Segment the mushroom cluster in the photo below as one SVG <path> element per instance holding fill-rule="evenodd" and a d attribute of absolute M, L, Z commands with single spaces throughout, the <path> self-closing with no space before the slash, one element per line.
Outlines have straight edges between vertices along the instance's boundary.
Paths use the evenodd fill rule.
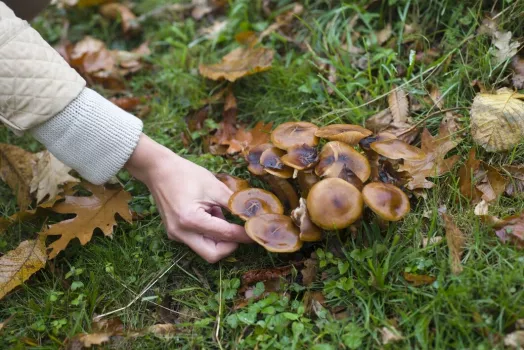
<path fill-rule="evenodd" d="M 399 186 L 403 186 L 396 169 L 403 160 L 417 161 L 425 159 L 425 153 L 419 148 L 410 145 L 389 133 L 374 134 L 369 130 L 357 125 L 347 124 L 337 124 L 320 127 L 308 122 L 287 122 L 276 127 L 271 134 L 271 143 L 259 145 L 247 151 L 245 155 L 249 171 L 266 182 L 272 191 L 249 187 L 246 181 L 229 175 L 217 174 L 218 178 L 234 191 L 229 201 L 229 207 L 232 213 L 245 221 L 246 232 L 252 239 L 272 252 L 293 252 L 299 250 L 304 242 L 314 242 L 322 239 L 324 230 L 337 230 L 349 227 L 362 217 L 366 206 L 383 221 L 399 221 L 410 211 L 409 199 Z M 320 148 L 321 139 L 327 140 Z"/>

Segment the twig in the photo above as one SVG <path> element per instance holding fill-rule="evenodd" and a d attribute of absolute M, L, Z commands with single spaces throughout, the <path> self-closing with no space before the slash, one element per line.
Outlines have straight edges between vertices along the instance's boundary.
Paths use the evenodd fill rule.
<path fill-rule="evenodd" d="M 104 317 L 124 310 L 128 308 L 132 305 L 155 284 L 161 278 L 175 266 L 187 253 L 184 253 L 181 257 L 172 264 L 155 279 L 148 285 L 130 302 L 125 306 L 109 312 L 97 316 L 93 318 L 93 321 L 98 321 Z"/>
<path fill-rule="evenodd" d="M 468 109 L 470 107 L 456 107 L 452 108 L 439 110 L 429 114 L 419 121 L 409 128 L 404 131 L 398 135 L 396 136 L 400 136 L 405 134 L 413 130 L 426 121 L 430 118 L 436 115 L 449 112 L 452 111 L 464 109 Z"/>

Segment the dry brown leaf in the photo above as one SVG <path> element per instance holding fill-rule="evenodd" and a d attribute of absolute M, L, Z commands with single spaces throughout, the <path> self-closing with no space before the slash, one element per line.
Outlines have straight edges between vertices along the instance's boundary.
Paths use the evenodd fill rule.
<path fill-rule="evenodd" d="M 519 165 L 506 165 L 502 167 L 505 172 L 510 178 L 506 187 L 505 192 L 510 196 L 516 196 L 521 195 L 524 191 L 524 164 Z"/>
<path fill-rule="evenodd" d="M 406 92 L 402 89 L 396 88 L 390 92 L 388 96 L 388 101 L 389 109 L 393 117 L 393 122 L 398 123 L 404 123 L 408 121 L 409 109 L 409 103 Z"/>
<path fill-rule="evenodd" d="M 404 272 L 403 275 L 404 279 L 409 282 L 414 286 L 428 285 L 433 283 L 436 279 L 435 277 L 426 275 L 411 274 L 411 273 Z"/>
<path fill-rule="evenodd" d="M 504 345 L 515 349 L 523 349 L 524 347 L 524 330 L 517 330 L 513 332 L 508 334 L 504 337 Z"/>
<path fill-rule="evenodd" d="M 391 24 L 389 22 L 384 28 L 377 32 L 376 33 L 377 41 L 378 45 L 381 45 L 388 41 L 392 34 L 393 33 Z"/>
<path fill-rule="evenodd" d="M 127 34 L 139 32 L 141 29 L 140 24 L 137 19 L 134 13 L 130 10 L 128 6 L 120 3 L 111 3 L 102 5 L 99 9 L 101 15 L 112 20 L 120 18 L 123 32 Z"/>
<path fill-rule="evenodd" d="M 166 338 L 168 339 L 173 337 L 179 333 L 178 329 L 175 324 L 154 324 L 156 325 L 149 326 L 144 333 L 149 333 L 161 338 Z"/>
<path fill-rule="evenodd" d="M 404 338 L 399 330 L 394 327 L 383 327 L 380 329 L 382 345 L 385 345 L 403 340 Z"/>
<path fill-rule="evenodd" d="M 261 33 L 258 39 L 259 43 L 264 38 L 274 32 L 278 30 L 282 27 L 290 24 L 294 18 L 298 16 L 302 13 L 304 9 L 303 5 L 298 3 L 294 3 L 292 9 L 277 16 L 274 23 L 269 26 Z"/>
<path fill-rule="evenodd" d="M 524 87 L 524 58 L 523 58 L 516 56 L 512 59 L 512 65 L 511 65 L 514 71 L 512 79 L 513 87 L 516 89 L 523 89 Z"/>
<path fill-rule="evenodd" d="M 487 223 L 492 225 L 495 230 L 496 234 L 501 241 L 505 243 L 510 242 L 514 243 L 518 248 L 523 249 L 524 247 L 524 212 L 520 213 L 520 214 L 507 217 L 500 219 L 496 217 L 492 217 L 486 216 L 482 217 Z"/>
<path fill-rule="evenodd" d="M 30 193 L 31 183 L 33 176 L 33 165 L 35 161 L 35 155 L 16 146 L 7 144 L 0 144 L 0 177 L 11 189 L 15 193 L 20 210 L 25 210 L 31 204 L 32 200 Z"/>
<path fill-rule="evenodd" d="M 37 203 L 41 203 L 43 199 L 47 197 L 48 200 L 53 200 L 62 190 L 60 186 L 68 182 L 79 182 L 79 180 L 68 174 L 72 169 L 61 162 L 48 151 L 47 150 L 35 154 L 36 162 L 33 168 L 33 177 L 30 190 L 32 193 L 36 191 Z"/>
<path fill-rule="evenodd" d="M 28 240 L 24 241 L 15 249 L 8 252 L 0 258 L 0 300 L 9 292 L 26 281 L 30 276 L 44 267 L 47 259 L 46 256 L 46 249 L 43 237 L 41 237 L 35 240 Z"/>
<path fill-rule="evenodd" d="M 461 262 L 462 255 L 465 247 L 466 239 L 464 234 L 457 226 L 449 215 L 445 213 L 440 213 L 443 219 L 445 224 L 446 239 L 450 254 L 450 260 L 451 270 L 453 274 L 458 274 L 462 272 L 463 268 Z"/>
<path fill-rule="evenodd" d="M 227 152 L 231 154 L 238 152 L 246 153 L 249 149 L 261 144 L 268 143 L 270 140 L 270 134 L 272 127 L 272 123 L 265 124 L 262 122 L 258 122 L 253 128 L 248 131 L 243 127 L 239 128 L 234 137 L 230 142 Z"/>
<path fill-rule="evenodd" d="M 95 345 L 101 345 L 104 343 L 109 342 L 112 335 L 112 333 L 106 332 L 100 332 L 102 333 L 80 334 L 76 335 L 76 336 L 69 340 L 67 349 L 74 349 L 89 348 Z"/>
<path fill-rule="evenodd" d="M 408 122 L 400 121 L 395 121 L 392 113 L 389 107 L 383 110 L 370 117 L 365 121 L 365 125 L 367 129 L 371 130 L 375 133 L 385 132 L 390 133 L 396 136 L 401 140 L 410 144 L 415 140 L 419 133 L 420 128 L 414 126 Z"/>
<path fill-rule="evenodd" d="M 433 245 L 437 244 L 442 241 L 442 236 L 435 236 L 430 238 L 424 237 L 422 240 L 422 248 L 424 248 L 428 246 L 429 245 Z"/>
<path fill-rule="evenodd" d="M 490 152 L 506 151 L 511 149 L 516 145 L 522 142 L 524 135 L 524 102 L 519 99 L 524 99 L 524 94 L 516 93 L 509 89 L 505 88 L 500 88 L 495 94 L 483 93 L 477 94 L 473 102 L 471 109 L 471 133 L 475 142 Z"/>
<path fill-rule="evenodd" d="M 191 13 L 192 17 L 196 20 L 200 20 L 205 16 L 224 7 L 227 3 L 227 0 L 192 0 L 192 6 L 193 8 Z"/>
<path fill-rule="evenodd" d="M 262 47 L 254 48 L 245 48 L 241 47 L 234 50 L 222 58 L 220 63 L 209 65 L 200 64 L 199 67 L 200 74 L 205 77 L 214 80 L 226 79 L 231 82 L 233 82 L 242 77 L 260 72 L 266 71 L 271 68 L 271 64 L 273 59 L 274 50 Z"/>
<path fill-rule="evenodd" d="M 109 100 L 116 105 L 126 111 L 130 112 L 134 110 L 139 106 L 141 102 L 141 98 L 132 96 L 133 97 L 128 97 L 110 98 Z"/>
<path fill-rule="evenodd" d="M 215 21 L 211 26 L 202 28 L 199 31 L 199 33 L 209 40 L 215 40 L 219 37 L 220 33 L 226 29 L 229 22 L 226 20 L 222 21 Z"/>
<path fill-rule="evenodd" d="M 55 204 L 51 209 L 57 213 L 66 214 L 77 214 L 74 218 L 62 221 L 56 224 L 52 225 L 42 233 L 48 236 L 56 235 L 61 237 L 49 245 L 50 250 L 49 258 L 55 258 L 60 251 L 64 250 L 72 239 L 78 238 L 81 244 L 84 245 L 91 240 L 93 232 L 97 227 L 107 236 L 111 236 L 115 225 L 117 225 L 115 215 L 117 214 L 127 222 L 132 222 L 132 217 L 127 203 L 131 200 L 131 195 L 122 188 L 114 189 L 106 188 L 103 186 L 97 186 L 87 183 L 83 183 L 82 186 L 93 194 L 91 196 L 83 197 L 68 195 L 65 196 L 65 201 Z"/>
<path fill-rule="evenodd" d="M 318 270 L 318 260 L 311 258 L 304 260 L 304 268 L 301 270 L 303 285 L 307 287 L 312 285 L 315 281 Z"/>
<path fill-rule="evenodd" d="M 520 42 L 512 40 L 512 34 L 510 31 L 506 32 L 494 31 L 492 38 L 492 44 L 498 49 L 494 51 L 494 55 L 497 63 L 501 63 L 511 58 L 516 55 L 520 46 Z"/>
<path fill-rule="evenodd" d="M 451 170 L 456 163 L 460 159 L 460 155 L 455 155 L 445 159 L 447 153 L 456 147 L 461 140 L 460 138 L 453 138 L 450 132 L 447 128 L 447 124 L 440 124 L 438 136 L 432 136 L 427 129 L 424 129 L 421 139 L 421 149 L 426 155 L 425 160 L 417 161 L 405 160 L 403 165 L 399 166 L 399 171 L 407 171 L 412 177 L 411 181 L 407 184 L 407 188 L 411 190 L 425 188 L 433 188 L 434 184 L 425 177 L 437 177 Z"/>

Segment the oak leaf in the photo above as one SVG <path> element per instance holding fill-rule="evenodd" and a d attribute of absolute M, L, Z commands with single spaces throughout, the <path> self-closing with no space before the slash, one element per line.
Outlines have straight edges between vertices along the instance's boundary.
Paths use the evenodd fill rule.
<path fill-rule="evenodd" d="M 0 177 L 11 189 L 15 193 L 20 210 L 24 210 L 31 204 L 32 200 L 30 193 L 31 183 L 33 176 L 33 163 L 35 162 L 35 158 L 34 154 L 26 151 L 16 146 L 7 144 L 0 144 Z"/>
<path fill-rule="evenodd" d="M 270 134 L 272 127 L 272 123 L 265 124 L 262 122 L 258 122 L 252 129 L 248 130 L 244 127 L 239 128 L 236 133 L 234 138 L 230 142 L 229 147 L 227 151 L 228 154 L 233 154 L 239 152 L 246 153 L 249 149 L 268 142 L 270 141 Z"/>
<path fill-rule="evenodd" d="M 91 240 L 93 232 L 97 227 L 107 236 L 111 237 L 114 227 L 117 223 L 115 217 L 117 213 L 124 221 L 131 222 L 132 218 L 127 202 L 131 200 L 131 195 L 122 188 L 113 189 L 102 186 L 97 186 L 87 183 L 82 183 L 83 187 L 93 194 L 90 196 L 84 197 L 76 196 L 66 193 L 65 200 L 54 205 L 51 210 L 63 214 L 77 214 L 74 218 L 62 221 L 56 224 L 51 225 L 42 234 L 49 236 L 56 235 L 61 237 L 49 245 L 50 250 L 49 258 L 55 258 L 60 251 L 64 250 L 72 239 L 78 238 L 81 244 L 84 245 Z"/>
<path fill-rule="evenodd" d="M 485 149 L 490 152 L 506 151 L 523 141 L 524 135 L 524 102 L 520 100 L 524 98 L 524 94 L 516 93 L 509 89 L 505 88 L 501 88 L 493 94 L 485 93 L 478 93 L 474 99 L 471 109 L 471 133 L 474 141 Z"/>
<path fill-rule="evenodd" d="M 99 10 L 101 15 L 107 18 L 112 19 L 116 19 L 120 18 L 123 32 L 127 34 L 128 33 L 132 33 L 140 31 L 140 25 L 134 13 L 130 10 L 128 6 L 118 3 L 109 3 L 101 6 Z"/>
<path fill-rule="evenodd" d="M 449 215 L 445 213 L 440 213 L 443 219 L 445 224 L 445 231 L 446 239 L 450 254 L 450 260 L 451 270 L 453 274 L 459 274 L 463 269 L 461 262 L 462 255 L 465 247 L 466 239 L 464 234 L 457 226 Z"/>
<path fill-rule="evenodd" d="M 505 191 L 507 195 L 512 196 L 516 196 L 521 195 L 524 191 L 524 163 L 519 165 L 506 165 L 502 167 L 505 172 L 510 178 L 506 187 Z"/>
<path fill-rule="evenodd" d="M 411 190 L 419 189 L 423 188 L 428 189 L 433 187 L 435 184 L 425 178 L 430 177 L 438 177 L 451 170 L 456 163 L 460 159 L 460 155 L 455 155 L 445 159 L 447 153 L 456 147 L 461 140 L 460 138 L 453 138 L 445 123 L 441 123 L 438 136 L 432 136 L 426 128 L 422 133 L 421 142 L 421 149 L 426 155 L 425 159 L 419 161 L 405 160 L 403 165 L 399 166 L 399 171 L 407 171 L 412 177 L 411 181 L 407 183 L 407 188 Z"/>
<path fill-rule="evenodd" d="M 233 82 L 240 78 L 270 69 L 273 60 L 274 50 L 262 47 L 254 48 L 245 48 L 241 47 L 234 50 L 222 58 L 220 63 L 210 65 L 200 64 L 199 69 L 200 74 L 205 77 L 214 80 L 225 79 L 231 82 Z"/>
<path fill-rule="evenodd" d="M 496 217 L 491 216 L 487 216 L 481 217 L 483 221 L 491 225 L 495 229 L 495 233 L 500 240 L 505 243 L 510 242 L 514 243 L 519 249 L 524 249 L 524 211 L 522 213 L 500 219 Z"/>
<path fill-rule="evenodd" d="M 36 240 L 28 240 L 24 241 L 15 249 L 8 252 L 0 258 L 0 300 L 9 292 L 24 282 L 32 275 L 39 270 L 44 267 L 47 259 L 46 254 L 46 249 L 43 237 Z"/>
<path fill-rule="evenodd" d="M 61 162 L 48 151 L 47 150 L 36 154 L 35 153 L 36 163 L 33 169 L 33 177 L 30 186 L 31 193 L 36 191 L 37 203 L 40 203 L 44 198 L 48 197 L 48 200 L 53 200 L 63 190 L 59 187 L 68 182 L 79 182 L 79 180 L 68 174 L 72 169 Z"/>

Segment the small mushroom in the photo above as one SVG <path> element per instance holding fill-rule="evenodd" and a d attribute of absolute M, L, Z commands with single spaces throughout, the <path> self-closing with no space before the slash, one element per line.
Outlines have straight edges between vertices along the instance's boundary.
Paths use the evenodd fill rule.
<path fill-rule="evenodd" d="M 360 191 L 361 191 L 363 187 L 363 183 L 358 176 L 344 164 L 342 169 L 338 176 L 338 178 L 342 179 L 346 181 L 354 186 Z"/>
<path fill-rule="evenodd" d="M 407 195 L 399 188 L 393 185 L 379 182 L 372 182 L 365 186 L 362 191 L 363 198 L 366 205 L 382 219 L 388 221 L 397 221 L 403 218 L 410 210 L 410 204 Z"/>
<path fill-rule="evenodd" d="M 218 180 L 225 184 L 231 191 L 236 192 L 250 187 L 248 181 L 225 173 L 218 173 L 214 175 Z"/>
<path fill-rule="evenodd" d="M 252 174 L 257 175 L 262 175 L 267 174 L 263 167 L 260 163 L 260 158 L 263 152 L 269 148 L 273 147 L 271 144 L 267 143 L 265 144 L 261 144 L 256 146 L 249 150 L 245 158 L 248 163 L 248 169 Z"/>
<path fill-rule="evenodd" d="M 299 238 L 300 233 L 298 229 L 294 224 L 291 218 L 287 216 L 279 214 L 266 214 L 253 217 L 248 220 L 245 225 L 245 229 L 248 236 L 266 249 L 271 252 L 284 253 L 298 251 L 302 246 L 302 242 Z"/>
<path fill-rule="evenodd" d="M 263 178 L 270 187 L 271 191 L 276 195 L 281 202 L 285 208 L 289 209 L 297 207 L 299 198 L 295 190 L 288 180 L 269 174 L 263 176 Z"/>
<path fill-rule="evenodd" d="M 282 150 L 276 147 L 272 147 L 267 149 L 261 154 L 260 159 L 260 163 L 264 168 L 266 172 L 275 176 L 286 179 L 292 177 L 293 173 L 293 169 L 282 162 L 281 157 L 285 155 L 285 151 Z"/>
<path fill-rule="evenodd" d="M 281 161 L 286 165 L 297 170 L 303 170 L 308 169 L 316 165 L 318 161 L 318 152 L 316 147 L 310 146 L 306 144 L 300 145 L 295 145 L 288 148 L 287 153 L 281 157 Z"/>
<path fill-rule="evenodd" d="M 412 146 L 405 142 L 398 139 L 391 139 L 389 140 L 374 142 L 370 144 L 371 149 L 383 156 L 390 159 L 403 159 L 415 161 L 425 159 L 426 155 L 424 151 L 417 147 Z"/>
<path fill-rule="evenodd" d="M 275 195 L 262 189 L 256 188 L 248 188 L 235 193 L 229 199 L 228 205 L 231 212 L 244 220 L 247 220 L 251 217 L 264 214 L 272 213 L 283 214 L 283 206 Z"/>
<path fill-rule="evenodd" d="M 360 218 L 363 208 L 363 201 L 361 193 L 356 187 L 341 179 L 337 178 L 328 178 L 319 182 L 312 187 L 307 198 L 307 207 L 311 220 L 318 226 L 327 230 L 342 229 L 347 227 Z"/>
<path fill-rule="evenodd" d="M 397 138 L 394 134 L 387 132 L 381 132 L 377 134 L 369 136 L 361 140 L 360 140 L 359 144 L 362 149 L 366 151 L 371 149 L 370 148 L 370 144 L 374 142 L 387 141 L 385 140 L 397 139 Z"/>
<path fill-rule="evenodd" d="M 370 165 L 366 157 L 361 154 L 348 145 L 338 141 L 332 141 L 325 144 L 319 156 L 319 162 L 315 169 L 316 175 L 323 177 L 338 177 L 344 166 L 345 166 L 358 176 L 361 181 L 364 182 L 369 178 L 371 172 Z"/>
<path fill-rule="evenodd" d="M 339 141 L 353 146 L 358 144 L 360 140 L 373 134 L 371 131 L 358 125 L 348 124 L 332 124 L 321 128 L 316 131 L 315 136 L 326 139 L 332 141 Z"/>
<path fill-rule="evenodd" d="M 308 213 L 307 208 L 306 201 L 304 198 L 300 198 L 299 203 L 300 203 L 299 207 L 295 208 L 291 213 L 291 217 L 300 230 L 300 241 L 314 242 L 322 240 L 322 233 L 321 229 L 314 224 L 311 220 Z"/>
<path fill-rule="evenodd" d="M 319 139 L 315 136 L 315 132 L 319 129 L 316 125 L 308 122 L 287 122 L 280 125 L 271 132 L 271 142 L 278 148 L 285 150 L 295 145 L 300 145 L 305 144 L 309 146 L 317 146 Z"/>
<path fill-rule="evenodd" d="M 308 171 L 299 171 L 298 174 L 297 178 L 299 186 L 299 188 L 303 197 L 307 197 L 308 194 L 313 185 L 320 181 L 320 179 L 315 173 L 312 169 Z"/>

